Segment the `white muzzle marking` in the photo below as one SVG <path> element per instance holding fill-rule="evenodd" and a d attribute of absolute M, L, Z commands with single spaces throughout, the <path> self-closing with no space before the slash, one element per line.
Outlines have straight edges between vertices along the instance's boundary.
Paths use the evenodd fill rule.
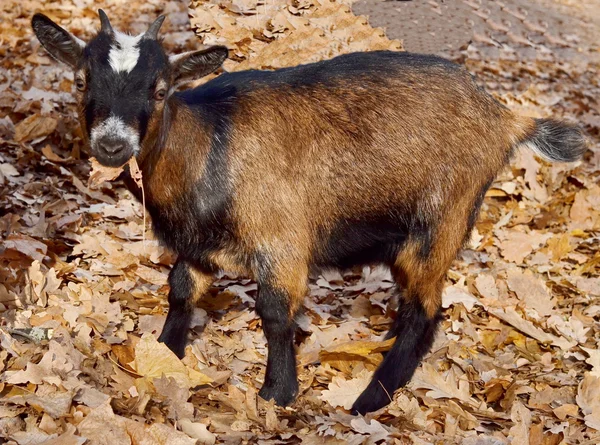
<path fill-rule="evenodd" d="M 92 129 L 90 141 L 92 146 L 96 145 L 100 139 L 105 138 L 113 140 L 118 140 L 126 142 L 128 146 L 133 148 L 133 154 L 137 155 L 139 151 L 139 146 L 140 140 L 138 132 L 133 127 L 129 126 L 121 119 L 115 116 L 111 116 L 103 122 Z"/>

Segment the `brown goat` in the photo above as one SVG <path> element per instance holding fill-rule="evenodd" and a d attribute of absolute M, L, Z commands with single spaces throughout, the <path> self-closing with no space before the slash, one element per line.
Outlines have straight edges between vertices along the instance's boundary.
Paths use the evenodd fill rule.
<path fill-rule="evenodd" d="M 519 145 L 528 145 L 548 160 L 574 161 L 585 151 L 583 137 L 577 128 L 557 121 L 518 117 L 484 92 L 464 69 L 438 57 L 406 53 L 380 52 L 347 54 L 327 61 L 280 70 L 226 73 L 195 89 L 174 93 L 175 84 L 208 74 L 220 67 L 228 52 L 221 46 L 167 58 L 156 36 L 162 17 L 143 36 L 131 37 L 115 32 L 101 11 L 102 30 L 86 45 L 39 13 L 33 18 L 33 27 L 40 41 L 53 56 L 74 68 L 82 127 L 87 129 L 93 153 L 104 165 L 120 165 L 135 155 L 142 170 L 146 202 L 156 235 L 179 256 L 170 276 L 169 313 L 160 339 L 181 357 L 184 352 L 192 308 L 211 286 L 214 273 L 222 268 L 252 277 L 260 286 L 255 308 L 261 317 L 269 348 L 265 381 L 259 395 L 283 405 L 293 402 L 298 390 L 294 349 L 294 319 L 307 293 L 307 276 L 315 269 L 382 263 L 389 266 L 401 292 L 401 302 L 388 338 L 397 338 L 366 390 L 352 408 L 359 414 L 378 409 L 389 402 L 389 395 L 410 380 L 423 355 L 430 349 L 440 316 L 441 294 L 446 272 L 471 231 L 485 192 Z"/>

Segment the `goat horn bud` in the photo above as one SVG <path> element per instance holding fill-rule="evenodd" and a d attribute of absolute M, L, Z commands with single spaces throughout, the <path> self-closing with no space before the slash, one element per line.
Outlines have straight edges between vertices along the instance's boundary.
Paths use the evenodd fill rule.
<path fill-rule="evenodd" d="M 165 15 L 161 15 L 152 23 L 146 32 L 144 36 L 145 39 L 150 39 L 155 40 L 157 39 L 160 28 L 165 19 Z"/>
<path fill-rule="evenodd" d="M 99 9 L 98 12 L 101 23 L 101 32 L 105 32 L 106 33 L 111 34 L 114 32 L 107 15 L 106 14 L 102 9 Z"/>

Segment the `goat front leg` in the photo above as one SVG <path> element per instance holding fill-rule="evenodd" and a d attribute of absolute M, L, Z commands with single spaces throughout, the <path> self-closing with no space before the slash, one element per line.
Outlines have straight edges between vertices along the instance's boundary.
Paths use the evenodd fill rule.
<path fill-rule="evenodd" d="M 291 404 L 295 399 L 298 393 L 298 387 L 294 341 L 296 325 L 294 318 L 300 306 L 307 291 L 307 278 L 306 267 L 293 267 L 289 264 L 284 271 L 270 270 L 266 277 L 259 277 L 259 291 L 256 303 L 256 310 L 262 320 L 263 329 L 267 340 L 268 352 L 266 372 L 264 382 L 259 394 L 263 399 L 268 400 L 274 399 L 279 406 L 285 406 Z"/>
<path fill-rule="evenodd" d="M 170 291 L 168 297 L 169 309 L 166 321 L 162 332 L 158 340 L 164 343 L 180 358 L 184 358 L 188 331 L 191 321 L 195 304 L 207 291 L 211 285 L 214 279 L 212 273 L 197 268 L 184 261 L 177 261 L 170 272 L 168 280 L 170 287 Z"/>

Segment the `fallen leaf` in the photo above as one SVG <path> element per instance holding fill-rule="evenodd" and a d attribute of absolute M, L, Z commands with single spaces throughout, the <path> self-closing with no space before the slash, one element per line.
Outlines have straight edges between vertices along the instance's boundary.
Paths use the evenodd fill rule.
<path fill-rule="evenodd" d="M 521 402 L 517 401 L 512 405 L 511 412 L 511 418 L 515 424 L 510 430 L 510 436 L 512 439 L 511 443 L 518 444 L 529 444 L 529 431 L 531 424 L 532 414 Z"/>
<path fill-rule="evenodd" d="M 333 378 L 331 383 L 328 385 L 328 389 L 323 391 L 319 397 L 319 399 L 328 403 L 333 407 L 342 407 L 347 410 L 349 410 L 360 394 L 365 390 L 369 383 L 373 374 L 371 371 L 363 370 L 354 378 L 347 380 L 342 376 L 337 376 Z"/>
<path fill-rule="evenodd" d="M 135 348 L 135 360 L 130 364 L 137 373 L 149 379 L 162 377 L 173 378 L 178 385 L 185 388 L 191 388 L 211 383 L 212 379 L 193 369 L 186 367 L 183 363 L 164 343 L 160 343 L 151 335 L 146 335 L 140 339 Z"/>
<path fill-rule="evenodd" d="M 28 142 L 41 137 L 51 134 L 57 128 L 57 120 L 51 117 L 45 116 L 41 116 L 37 114 L 33 114 L 18 123 L 15 127 L 15 134 L 14 139 L 18 142 Z"/>
<path fill-rule="evenodd" d="M 464 378 L 457 378 L 454 369 L 451 369 L 445 373 L 438 372 L 431 364 L 424 362 L 421 368 L 417 370 L 410 384 L 411 387 L 429 389 L 427 396 L 435 399 L 444 398 L 456 399 L 471 405 L 477 405 L 472 398 L 468 381 Z"/>
<path fill-rule="evenodd" d="M 351 423 L 353 430 L 359 433 L 368 435 L 371 443 L 374 443 L 388 438 L 390 434 L 384 426 L 376 420 L 372 419 L 368 424 L 364 417 L 360 417 L 352 420 Z"/>
<path fill-rule="evenodd" d="M 501 319 L 525 334 L 543 343 L 551 344 L 560 347 L 562 350 L 567 351 L 577 344 L 574 342 L 570 342 L 562 337 L 558 337 L 542 330 L 529 321 L 523 318 L 512 308 L 509 307 L 504 309 L 497 309 L 489 308 L 488 312 Z"/>
<path fill-rule="evenodd" d="M 521 300 L 525 302 L 526 306 L 536 310 L 540 316 L 545 317 L 552 314 L 555 302 L 551 297 L 545 285 L 540 279 L 536 277 L 529 271 L 522 272 L 519 268 L 513 268 L 508 271 L 508 276 L 507 283 L 510 289 L 514 291 Z"/>
<path fill-rule="evenodd" d="M 93 188 L 97 188 L 101 184 L 107 181 L 111 181 L 117 178 L 123 171 L 123 167 L 107 167 L 100 164 L 95 158 L 91 158 L 91 166 L 92 168 L 88 182 L 88 186 Z"/>
<path fill-rule="evenodd" d="M 468 310 L 466 311 L 471 311 L 476 304 L 482 305 L 481 304 L 478 299 L 466 291 L 457 286 L 449 286 L 444 289 L 442 296 L 442 307 L 447 308 L 455 304 L 461 303 Z"/>
<path fill-rule="evenodd" d="M 590 373 L 586 373 L 583 379 L 579 384 L 576 399 L 577 403 L 581 409 L 585 417 L 585 422 L 587 426 L 600 431 L 600 377 L 595 376 Z"/>
<path fill-rule="evenodd" d="M 216 436 L 208 430 L 206 425 L 202 423 L 197 422 L 193 422 L 188 419 L 183 419 L 178 422 L 182 431 L 193 439 L 197 439 L 197 443 L 203 445 L 214 445 L 216 442 Z"/>

